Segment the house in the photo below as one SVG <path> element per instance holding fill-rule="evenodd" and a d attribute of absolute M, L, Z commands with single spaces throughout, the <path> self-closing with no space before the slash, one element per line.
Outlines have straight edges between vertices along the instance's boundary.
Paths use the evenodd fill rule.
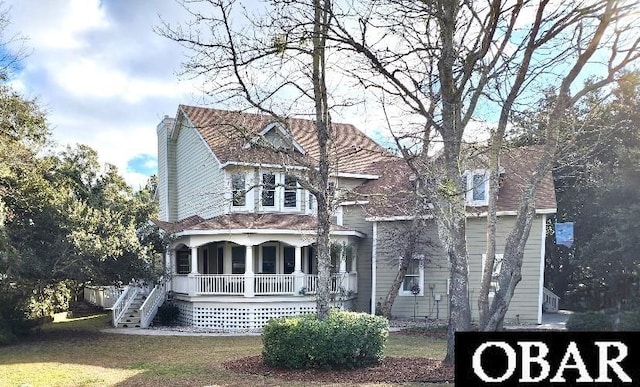
<path fill-rule="evenodd" d="M 262 327 L 270 318 L 316 311 L 314 293 L 317 286 L 317 267 L 314 257 L 316 230 L 316 204 L 313 196 L 303 186 L 301 176 L 310 171 L 304 166 L 318 158 L 314 122 L 296 118 L 280 122 L 268 116 L 181 105 L 174 119 L 166 116 L 158 126 L 158 196 L 160 204 L 158 224 L 172 236 L 166 259 L 166 266 L 170 272 L 167 287 L 173 302 L 180 307 L 180 324 L 217 329 L 248 329 Z M 375 312 L 376 305 L 398 270 L 399 246 L 393 236 L 412 216 L 401 212 L 396 202 L 406 200 L 406 195 L 387 195 L 410 189 L 411 179 L 401 161 L 352 125 L 333 124 L 334 146 L 330 155 L 330 186 L 338 200 L 330 233 L 332 244 L 331 290 L 335 306 L 358 311 Z M 423 316 L 447 318 L 447 262 L 441 250 L 434 244 L 429 251 L 422 251 L 409 272 L 392 312 L 398 317 Z M 518 318 L 522 321 L 540 322 L 544 271 L 545 217 L 556 210 L 553 186 L 550 176 L 540 191 L 536 224 L 527 244 L 523 280 L 516 292 L 508 318 Z M 482 197 L 486 194 L 475 171 L 469 171 L 469 219 L 470 286 L 472 294 L 479 286 L 479 274 L 484 242 Z M 525 158 L 515 157 L 512 163 L 505 162 L 505 181 L 500 193 L 499 234 L 502 239 L 513 222 L 519 175 L 528 172 Z M 415 296 L 408 284 L 421 285 Z M 345 193 L 357 193 L 352 200 Z"/>

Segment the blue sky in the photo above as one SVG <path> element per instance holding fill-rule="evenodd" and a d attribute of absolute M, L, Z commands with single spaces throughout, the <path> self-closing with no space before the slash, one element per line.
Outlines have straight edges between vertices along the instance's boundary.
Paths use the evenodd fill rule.
<path fill-rule="evenodd" d="M 159 14 L 168 19 L 181 17 L 180 7 L 172 1 L 28 0 L 8 0 L 3 3 L 9 10 L 11 24 L 4 32 L 3 41 L 16 34 L 26 37 L 25 47 L 29 55 L 20 63 L 10 81 L 12 86 L 28 97 L 36 97 L 47 112 L 54 140 L 61 146 L 78 143 L 86 144 L 97 150 L 102 161 L 116 165 L 129 183 L 135 187 L 144 185 L 149 175 L 155 173 L 157 144 L 155 128 L 165 114 L 173 116 L 179 103 L 195 103 L 196 88 L 187 82 L 181 82 L 176 75 L 182 61 L 181 50 L 173 43 L 155 34 L 151 28 L 159 23 Z"/>
<path fill-rule="evenodd" d="M 154 33 L 152 28 L 160 23 L 160 17 L 170 22 L 184 22 L 191 19 L 174 0 L 15 0 L 0 1 L 8 9 L 11 23 L 0 37 L 4 43 L 17 33 L 28 39 L 24 44 L 29 55 L 17 65 L 10 82 L 13 87 L 28 97 L 36 97 L 47 112 L 54 140 L 61 146 L 78 143 L 86 144 L 97 150 L 102 162 L 116 165 L 129 184 L 137 188 L 145 184 L 149 176 L 156 171 L 157 142 L 155 128 L 165 115 L 174 116 L 179 103 L 200 105 L 203 100 L 195 81 L 180 80 L 177 75 L 184 57 L 183 49 L 173 42 Z M 386 124 L 378 105 L 366 103 L 334 116 L 334 121 L 350 123 L 377 139 L 382 139 Z M 399 110 L 396 119 L 406 123 L 407 117 Z M 339 78 L 336 83 L 349 89 L 347 80 Z M 476 129 L 482 135 L 486 124 L 479 122 Z"/>

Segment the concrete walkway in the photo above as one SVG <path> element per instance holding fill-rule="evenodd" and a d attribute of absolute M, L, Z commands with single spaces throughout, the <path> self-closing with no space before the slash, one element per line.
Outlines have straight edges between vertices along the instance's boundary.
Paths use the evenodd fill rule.
<path fill-rule="evenodd" d="M 101 332 L 108 333 L 131 335 L 166 336 L 199 336 L 203 337 L 210 336 L 261 336 L 260 332 L 253 331 L 237 332 L 205 332 L 187 327 L 176 327 L 176 329 L 153 329 L 131 328 L 112 328 L 102 329 Z M 531 325 L 509 326 L 505 328 L 517 330 L 521 329 L 526 330 L 565 330 L 568 317 L 574 312 L 561 310 L 557 313 L 543 313 L 541 325 Z M 400 327 L 393 327 L 389 330 L 394 333 L 403 329 Z"/>

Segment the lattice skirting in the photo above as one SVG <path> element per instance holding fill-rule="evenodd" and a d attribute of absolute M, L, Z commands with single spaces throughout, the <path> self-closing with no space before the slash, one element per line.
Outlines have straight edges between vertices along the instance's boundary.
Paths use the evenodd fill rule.
<path fill-rule="evenodd" d="M 179 325 L 227 331 L 259 329 L 263 327 L 271 318 L 275 318 L 316 312 L 316 301 L 300 302 L 259 303 L 207 302 L 191 302 L 175 299 L 174 304 L 178 305 L 180 312 Z M 339 306 L 343 309 L 352 309 L 352 302 L 348 301 Z"/>

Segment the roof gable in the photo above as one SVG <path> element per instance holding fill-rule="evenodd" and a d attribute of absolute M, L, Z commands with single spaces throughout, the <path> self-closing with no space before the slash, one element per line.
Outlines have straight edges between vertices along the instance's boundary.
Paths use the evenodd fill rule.
<path fill-rule="evenodd" d="M 275 149 L 280 149 L 293 150 L 302 155 L 306 154 L 305 150 L 301 146 L 286 129 L 282 123 L 278 122 L 272 122 L 259 132 L 257 137 L 254 138 L 250 141 L 244 144 L 243 149 L 248 149 L 262 139 L 266 141 Z"/>
<path fill-rule="evenodd" d="M 258 146 L 247 146 L 259 136 L 272 134 L 291 136 L 295 150 L 301 153 L 301 158 L 309 164 L 316 164 L 319 157 L 319 149 L 315 121 L 298 118 L 289 118 L 282 122 L 275 122 L 272 116 L 233 111 L 229 111 L 184 105 L 180 105 L 180 111 L 186 116 L 208 145 L 222 164 L 233 163 L 265 164 L 280 165 L 284 163 L 298 166 L 301 162 L 278 152 L 273 152 Z M 333 123 L 331 128 L 333 136 L 333 145 L 330 156 L 331 173 L 371 174 L 372 164 L 393 156 L 389 152 L 352 125 L 348 124 Z"/>

